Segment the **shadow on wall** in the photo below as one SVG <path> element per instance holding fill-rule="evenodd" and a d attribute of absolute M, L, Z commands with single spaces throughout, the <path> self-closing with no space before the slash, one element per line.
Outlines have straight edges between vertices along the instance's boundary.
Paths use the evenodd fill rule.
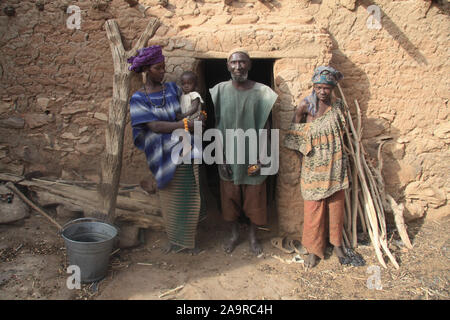
<path fill-rule="evenodd" d="M 428 61 L 426 59 L 419 50 L 408 38 L 383 10 L 379 5 L 381 12 L 381 17 L 382 21 L 383 29 L 387 30 L 394 40 L 397 41 L 402 48 L 419 64 L 423 64 L 428 65 Z M 372 5 L 377 5 L 371 0 L 363 0 L 359 2 L 363 7 L 367 8 Z"/>
<path fill-rule="evenodd" d="M 278 1 L 274 0 L 264 1 L 265 0 L 261 1 L 263 5 L 265 5 L 267 8 L 271 10 L 275 8 L 281 8 L 281 3 Z"/>
<path fill-rule="evenodd" d="M 407 187 L 413 182 L 420 184 L 419 180 L 424 174 L 422 161 L 421 157 L 414 154 L 405 154 L 405 145 L 395 140 L 401 137 L 401 131 L 397 128 L 392 126 L 393 115 L 387 115 L 387 118 L 367 119 L 367 126 L 373 131 L 382 130 L 377 134 L 363 138 L 369 138 L 368 149 L 369 154 L 375 157 L 378 144 L 376 140 L 380 134 L 388 133 L 394 140 L 388 141 L 383 149 L 383 156 L 384 160 L 383 173 L 385 180 L 387 192 L 395 198 L 397 202 L 404 204 L 409 192 Z M 405 52 L 420 65 L 424 66 L 428 66 L 429 62 L 421 52 L 408 38 L 404 33 L 392 20 L 387 13 L 380 8 L 382 16 L 382 23 L 383 27 Z M 420 229 L 428 212 L 426 202 L 421 200 L 416 202 L 409 203 L 405 206 L 404 215 L 409 221 L 420 218 L 414 222 L 417 227 L 410 234 L 412 240 Z M 450 12 L 450 5 L 448 1 L 435 0 L 427 2 L 420 2 L 413 3 L 422 15 L 425 19 L 428 13 L 431 8 L 437 8 L 440 14 L 444 14 L 448 16 Z M 427 187 L 434 189 L 430 186 L 420 186 L 414 191 L 420 193 L 432 192 Z M 366 8 L 375 4 L 373 0 L 362 0 L 358 3 Z M 392 215 L 387 217 L 392 219 Z"/>
<path fill-rule="evenodd" d="M 345 55 L 339 48 L 339 44 L 332 34 L 330 34 L 333 46 L 333 53 L 330 65 L 340 71 L 344 74 L 344 78 L 341 82 L 341 86 L 352 115 L 356 116 L 356 109 L 355 100 L 357 100 L 361 111 L 363 135 L 362 134 L 363 143 L 366 153 L 366 158 L 375 167 L 382 166 L 382 173 L 387 193 L 391 195 L 398 203 L 404 202 L 405 196 L 403 186 L 405 172 L 416 172 L 420 175 L 420 169 L 415 170 L 413 166 L 403 169 L 400 163 L 404 156 L 404 145 L 399 144 L 395 141 L 400 135 L 400 131 L 391 125 L 394 116 L 386 115 L 386 117 L 367 117 L 368 103 L 371 98 L 371 90 L 370 81 L 366 73 Z M 381 155 L 383 163 L 378 163 L 378 147 L 385 141 Z M 394 225 L 394 218 L 391 212 L 386 215 L 389 230 L 389 225 Z M 415 234 L 409 233 L 412 241 L 421 228 L 414 228 Z M 420 226 L 423 222 L 417 221 Z M 339 97 L 339 92 L 335 92 Z M 388 140 L 388 136 L 393 139 Z"/>
<path fill-rule="evenodd" d="M 432 2 L 430 8 L 432 7 L 436 7 L 439 9 L 439 13 L 450 15 L 450 4 L 448 0 L 432 0 Z"/>

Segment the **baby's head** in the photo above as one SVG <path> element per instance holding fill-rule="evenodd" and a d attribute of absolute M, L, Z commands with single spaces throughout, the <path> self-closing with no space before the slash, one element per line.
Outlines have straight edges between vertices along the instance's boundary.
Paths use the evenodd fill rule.
<path fill-rule="evenodd" d="M 197 83 L 197 76 L 194 72 L 190 71 L 186 71 L 182 73 L 180 77 L 181 87 L 183 91 L 184 94 L 189 93 L 195 90 Z"/>

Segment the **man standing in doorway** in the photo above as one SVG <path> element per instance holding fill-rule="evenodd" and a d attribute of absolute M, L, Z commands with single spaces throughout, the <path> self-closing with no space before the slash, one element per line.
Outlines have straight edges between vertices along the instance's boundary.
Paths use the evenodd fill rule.
<path fill-rule="evenodd" d="M 277 94 L 268 86 L 248 79 L 248 72 L 252 66 L 249 54 L 245 49 L 237 48 L 228 53 L 227 68 L 231 75 L 231 80 L 217 84 L 210 91 L 215 110 L 216 128 L 221 131 L 223 139 L 223 149 L 224 155 L 234 154 L 233 158 L 225 158 L 226 164 L 219 164 L 220 188 L 223 219 L 231 224 L 231 234 L 224 244 L 225 253 L 231 253 L 239 242 L 239 217 L 243 214 L 250 220 L 249 237 L 250 250 L 257 255 L 262 254 L 262 247 L 256 236 L 257 227 L 267 224 L 266 181 L 267 176 L 260 174 L 260 163 L 249 163 L 249 144 L 244 140 L 245 164 L 238 164 L 238 156 L 236 151 L 243 147 L 236 144 L 238 138 L 234 137 L 234 143 L 227 145 L 226 129 L 236 130 L 241 129 L 245 132 L 250 129 L 255 131 L 259 141 L 259 129 L 268 129 L 268 119 L 273 106 L 277 98 Z"/>

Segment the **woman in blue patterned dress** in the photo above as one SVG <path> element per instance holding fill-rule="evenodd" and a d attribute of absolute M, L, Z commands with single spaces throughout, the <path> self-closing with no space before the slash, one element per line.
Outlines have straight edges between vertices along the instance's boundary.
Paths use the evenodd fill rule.
<path fill-rule="evenodd" d="M 160 46 L 151 46 L 139 50 L 137 55 L 127 60 L 132 65 L 128 68 L 136 73 L 146 72 L 146 82 L 142 88 L 133 94 L 130 100 L 130 110 L 134 144 L 138 148 L 145 152 L 148 166 L 154 177 L 156 179 L 166 231 L 169 241 L 166 252 L 173 251 L 177 252 L 187 249 L 191 254 L 199 251 L 195 241 L 198 223 L 204 216 L 201 210 L 200 188 L 198 174 L 198 165 L 192 164 L 177 164 L 177 159 L 172 159 L 172 151 L 180 141 L 172 136 L 173 130 L 187 128 L 191 133 L 194 128 L 194 121 L 176 121 L 176 114 L 180 112 L 179 98 L 182 93 L 182 89 L 173 82 L 164 83 L 165 67 L 164 57 Z"/>

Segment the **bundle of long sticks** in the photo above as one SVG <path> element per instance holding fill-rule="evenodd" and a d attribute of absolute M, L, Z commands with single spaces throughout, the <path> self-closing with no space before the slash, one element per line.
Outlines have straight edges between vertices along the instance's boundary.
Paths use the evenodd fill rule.
<path fill-rule="evenodd" d="M 382 165 L 381 150 L 385 140 L 380 143 L 378 151 L 378 167 L 375 168 L 370 162 L 366 160 L 366 154 L 361 140 L 362 136 L 361 111 L 357 100 L 355 100 L 356 112 L 356 128 L 353 122 L 348 104 L 343 93 L 342 88 L 338 85 L 339 90 L 345 107 L 344 114 L 346 120 L 345 133 L 345 150 L 348 156 L 348 172 L 351 188 L 346 189 L 345 214 L 343 238 L 346 246 L 353 248 L 357 246 L 358 234 L 358 220 L 361 225 L 362 232 L 369 235 L 378 260 L 383 267 L 387 267 L 382 253 L 384 252 L 397 270 L 399 266 L 395 258 L 389 249 L 388 245 L 385 212 L 393 212 L 398 232 L 404 244 L 408 248 L 412 248 L 403 218 L 403 206 L 397 204 L 391 196 L 386 194 L 383 179 L 381 173 Z"/>

